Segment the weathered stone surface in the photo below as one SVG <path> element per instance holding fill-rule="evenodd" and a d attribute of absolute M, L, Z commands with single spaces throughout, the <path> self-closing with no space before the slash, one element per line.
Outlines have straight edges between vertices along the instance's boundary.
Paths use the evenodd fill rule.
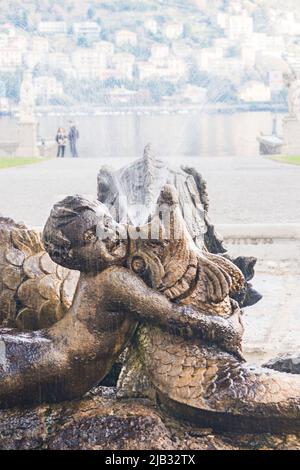
<path fill-rule="evenodd" d="M 265 364 L 265 367 L 279 371 L 294 374 L 300 374 L 300 354 L 296 355 L 297 354 L 287 354 L 285 355 L 279 356 L 271 360 Z"/>
<path fill-rule="evenodd" d="M 195 450 L 236 450 L 240 449 L 261 450 L 271 449 L 282 450 L 300 450 L 300 436 L 294 435 L 272 435 L 268 434 L 250 435 L 227 434 L 217 435 L 208 429 L 192 428 L 188 424 L 177 422 L 162 415 L 159 410 L 145 400 L 116 400 L 113 388 L 99 387 L 82 399 L 55 405 L 41 405 L 35 408 L 0 411 L 0 449 L 10 449 L 17 450 L 24 449 L 77 450 Z"/>
<path fill-rule="evenodd" d="M 145 343 L 144 351 L 139 348 L 147 372 L 157 371 L 160 376 L 157 381 L 155 376 L 151 377 L 153 383 L 160 392 L 168 395 L 170 391 L 174 392 L 170 401 L 174 399 L 183 404 L 195 409 L 203 409 L 203 402 L 198 398 L 212 397 L 208 410 L 214 410 L 213 420 L 219 412 L 218 421 L 221 412 L 224 419 L 230 414 L 237 418 L 237 411 L 242 410 L 242 417 L 246 419 L 242 428 L 249 432 L 249 418 L 255 418 L 255 428 L 258 432 L 262 431 L 260 418 L 263 414 L 263 421 L 268 424 L 263 430 L 270 430 L 270 421 L 274 416 L 274 423 L 272 420 L 272 430 L 276 433 L 278 429 L 299 430 L 299 395 L 300 383 L 297 376 L 280 377 L 280 374 L 266 372 L 260 373 L 248 368 L 241 363 L 239 355 L 239 361 L 222 353 L 217 356 L 215 347 L 208 351 L 206 346 L 196 350 L 194 342 L 189 344 L 186 354 L 186 342 L 180 338 L 180 343 L 175 343 L 173 330 L 167 339 L 165 333 L 159 330 L 159 334 L 154 333 L 153 347 L 146 344 L 150 336 L 146 333 L 139 344 Z M 231 302 L 230 295 L 240 291 L 243 284 L 241 273 L 234 275 L 238 268 L 228 267 L 228 261 L 224 258 L 205 253 L 202 257 L 202 264 L 193 262 L 196 257 L 188 248 L 188 243 L 172 247 L 168 254 L 174 255 L 167 257 L 164 250 L 167 237 L 160 239 L 160 244 L 151 245 L 141 252 L 141 243 L 134 245 L 129 229 L 125 231 L 129 238 L 127 242 L 134 248 L 133 254 L 130 250 L 132 264 L 128 264 L 136 274 L 145 275 L 145 280 L 156 281 L 149 283 L 152 287 L 161 287 L 161 282 L 155 282 L 164 280 L 163 286 L 170 295 L 165 295 L 173 301 L 172 305 L 167 305 L 170 309 L 171 314 L 162 314 L 161 304 L 166 300 L 161 297 L 147 308 L 148 299 L 152 299 L 156 295 L 154 291 L 147 291 L 143 298 L 145 286 L 141 282 L 137 292 L 137 306 L 133 312 L 140 320 L 148 322 L 150 317 L 157 311 L 155 307 L 159 304 L 159 315 L 155 317 L 155 325 L 158 317 L 163 326 L 175 309 L 175 302 L 184 301 L 184 305 L 191 305 L 211 314 L 215 313 L 228 319 L 231 315 L 235 304 Z M 70 217 L 70 211 L 65 211 L 65 206 L 58 206 L 59 217 L 55 216 L 55 224 L 50 223 L 46 248 L 50 248 L 54 261 L 61 262 L 62 266 L 80 269 L 86 274 L 86 272 L 98 273 L 98 270 L 104 269 L 111 260 L 110 249 L 117 257 L 121 247 L 122 256 L 118 258 L 119 263 L 125 263 L 125 257 L 128 252 L 127 248 L 123 250 L 119 240 L 107 242 L 107 247 L 97 236 L 98 219 L 89 213 L 84 224 L 76 223 L 70 227 L 65 223 L 61 224 L 61 218 Z M 64 400 L 80 396 L 100 380 L 99 367 L 89 367 L 93 374 L 87 376 L 89 380 L 85 384 L 81 384 L 81 377 L 87 378 L 85 374 L 77 375 L 83 368 L 74 368 L 74 373 L 70 368 L 62 369 L 65 365 L 62 360 L 63 367 L 58 367 L 47 383 L 48 372 L 43 361 L 41 362 L 44 368 L 41 374 L 30 352 L 30 359 L 34 365 L 32 377 L 34 381 L 19 381 L 27 386 L 19 394 L 20 401 L 12 403 L 25 403 L 24 396 L 32 401 L 32 391 L 28 389 L 27 384 L 37 384 L 44 372 L 47 380 L 43 377 L 45 395 L 44 400 L 51 399 L 51 386 L 53 385 L 56 400 Z M 103 300 L 109 292 L 111 312 L 125 311 L 129 304 L 132 309 L 132 294 L 139 282 L 137 278 L 132 276 L 124 267 L 119 270 L 121 276 L 107 280 L 107 291 L 103 290 L 101 295 L 97 295 L 95 289 L 91 289 L 91 280 L 97 276 L 89 276 L 82 282 L 84 286 L 81 305 L 82 309 L 81 315 L 76 315 L 77 319 L 85 318 L 88 313 L 88 327 L 91 323 L 91 311 L 97 312 L 97 321 L 92 328 L 85 329 L 90 335 L 91 331 L 95 332 L 103 327 L 99 320 L 100 316 L 99 305 L 93 307 L 85 300 L 98 299 Z M 85 341 L 78 342 L 78 334 L 72 335 L 77 338 L 77 342 L 68 343 L 65 339 L 66 334 L 70 334 L 70 328 L 63 328 L 60 323 L 53 331 L 51 338 L 58 339 L 55 345 L 63 342 L 68 345 L 72 343 L 72 352 L 77 351 Z M 56 283 L 48 282 L 53 279 L 47 279 L 39 282 L 39 294 L 42 299 L 48 300 L 49 293 L 59 300 L 60 289 L 56 288 Z M 80 359 L 88 367 L 90 359 L 100 358 L 98 363 L 103 364 L 102 357 L 95 354 L 96 347 L 94 342 L 92 351 L 82 348 L 83 355 Z M 32 272 L 35 272 L 36 264 L 34 261 L 28 275 L 29 279 L 24 284 L 25 299 L 30 299 L 27 306 L 38 310 L 40 303 L 33 305 L 30 294 L 31 290 L 25 289 L 25 285 L 30 286 Z M 46 327 L 45 319 L 52 316 L 53 310 L 47 302 L 42 305 L 39 316 Z M 42 272 L 51 275 L 55 265 L 50 263 L 50 267 L 42 265 L 46 257 L 43 253 L 39 263 Z M 12 374 L 11 387 L 8 394 L 4 389 L 4 406 L 10 398 L 14 396 L 15 378 Z M 117 357 L 116 348 L 109 343 L 107 349 L 101 341 L 97 346 L 98 350 L 104 352 L 108 356 L 107 352 L 114 351 Z M 103 217 L 103 225 L 107 230 L 114 224 L 102 207 Z M 80 255 L 74 248 L 74 243 L 69 243 L 69 238 L 62 235 L 66 232 L 76 244 L 82 236 L 84 243 L 80 245 Z M 75 391 L 71 384 L 66 394 L 64 384 L 68 383 L 68 378 L 74 380 L 79 386 Z M 75 207 L 90 211 L 91 204 L 85 200 L 83 205 L 76 202 Z M 57 369 L 61 382 L 62 392 L 60 396 L 57 391 Z M 227 302 L 215 311 L 211 304 Z M 172 329 L 179 323 L 177 317 L 172 317 Z M 171 193 L 167 191 L 164 203 L 172 202 L 169 197 Z M 74 301 L 74 312 L 78 314 L 79 302 Z M 156 339 L 159 335 L 164 337 L 160 344 L 155 344 Z M 112 294 L 117 294 L 117 304 L 112 303 Z M 39 386 L 35 388 L 38 392 L 36 402 L 40 401 L 40 390 Z M 213 426 L 216 430 L 216 422 L 209 421 L 206 426 Z M 123 426 L 118 420 L 116 427 L 122 431 Z M 4 371 L 9 375 L 11 372 L 5 363 Z M 123 344 L 117 344 L 117 352 L 122 350 Z M 100 422 L 104 425 L 108 418 L 101 417 Z M 102 375 L 104 376 L 110 364 L 106 364 Z M 94 222 L 91 226 L 86 227 L 86 220 Z M 91 343 L 89 334 L 86 334 L 87 344 Z M 36 338 L 41 339 L 37 333 L 32 344 L 35 346 Z M 75 355 L 74 364 L 78 363 L 78 354 Z M 151 359 L 149 367 L 144 358 Z M 74 322 L 67 323 L 67 320 L 64 325 L 73 326 Z M 168 263 L 162 264 L 167 258 L 170 262 L 171 268 Z M 141 315 L 145 310 L 147 314 L 146 319 Z M 161 357 L 155 355 L 158 350 L 162 353 Z M 19 264 L 14 262 L 13 269 L 17 268 Z M 182 220 L 181 210 L 179 210 L 180 215 L 177 220 Z M 246 280 L 251 278 L 251 272 L 246 276 Z M 215 333 L 209 339 L 215 341 Z M 204 422 L 203 417 L 195 423 Z M 71 213 L 77 217 L 78 213 L 73 211 Z M 182 416 L 186 417 L 186 407 Z M 183 234 L 186 228 L 182 223 Z M 19 356 L 25 359 L 20 350 Z M 221 429 L 234 429 L 228 426 Z M 51 360 L 49 369 L 53 370 Z M 99 216 L 99 210 L 93 212 Z M 76 291 L 81 293 L 80 286 Z M 99 281 L 99 285 L 103 287 L 103 283 Z M 56 317 L 56 309 L 52 317 Z M 103 314 L 103 318 L 107 319 L 107 315 Z M 73 436 L 73 431 L 71 430 L 69 435 Z M 95 245 L 100 251 L 95 251 Z M 105 258 L 105 252 L 110 255 Z M 17 292 L 22 293 L 21 287 Z M 126 299 L 121 303 L 120 298 Z M 71 205 L 75 200 L 71 198 Z M 110 327 L 109 334 L 113 333 Z M 186 260 L 187 266 L 182 262 Z M 63 317 L 62 313 L 57 319 Z M 162 271 L 167 266 L 168 270 Z M 12 334 L 10 339 L 15 339 Z M 228 338 L 223 333 L 223 338 Z M 162 383 L 164 378 L 167 383 Z M 84 338 L 80 333 L 80 339 Z M 28 339 L 34 338 L 28 335 Z M 109 435 L 105 430 L 105 436 Z M 120 442 L 117 448 L 121 448 Z M 106 325 L 110 326 L 109 320 Z M 201 305 L 198 303 L 200 297 Z M 70 202 L 70 198 L 65 199 Z M 99 205 L 95 205 L 98 210 Z M 141 260 L 145 262 L 141 265 Z M 101 290 L 96 291 L 101 294 Z M 166 271 L 166 280 L 164 276 Z M 26 372 L 28 367 L 26 363 Z M 21 367 L 21 375 L 23 371 Z"/>
<path fill-rule="evenodd" d="M 35 230 L 28 229 L 23 225 L 18 224 L 10 219 L 0 217 L 0 326 L 16 327 L 20 329 L 34 330 L 50 326 L 62 318 L 71 305 L 78 280 L 79 273 L 64 269 L 53 262 L 45 251 L 41 239 L 41 234 Z"/>
<path fill-rule="evenodd" d="M 131 236 L 132 226 L 125 230 L 126 238 L 120 240 L 115 234 L 124 232 L 123 227 L 112 219 L 105 207 L 97 202 L 91 202 L 79 196 L 68 197 L 55 205 L 44 229 L 44 244 L 54 261 L 67 268 L 82 269 L 73 305 L 61 322 L 45 331 L 20 335 L 13 331 L 4 332 L 2 336 L 5 354 L 0 385 L 0 407 L 40 403 L 42 394 L 44 402 L 62 401 L 80 397 L 101 381 L 135 333 L 137 360 L 125 375 L 125 387 L 121 386 L 122 396 L 132 396 L 130 391 L 141 392 L 135 382 L 144 384 L 143 376 L 148 379 L 149 391 L 155 386 L 172 416 L 193 417 L 193 421 L 220 430 L 258 432 L 300 432 L 299 392 L 300 378 L 291 374 L 281 374 L 250 367 L 242 361 L 240 346 L 243 329 L 240 319 L 240 309 L 229 295 L 240 289 L 243 279 L 241 272 L 225 258 L 195 249 L 187 235 L 174 186 L 165 185 L 159 198 L 159 204 L 172 206 L 171 222 L 180 236 L 164 237 L 167 227 L 156 213 L 150 224 L 161 236 L 152 240 L 144 236 L 137 240 Z M 41 310 L 43 323 L 51 311 L 46 303 Z M 103 239 L 98 236 L 106 228 L 113 237 Z M 148 234 L 149 225 L 139 227 L 139 234 Z M 136 274 L 146 277 L 152 287 L 148 287 Z M 125 263 L 134 269 L 135 273 L 125 267 Z M 142 323 L 136 331 L 136 321 Z M 113 261 L 116 266 L 107 269 Z M 153 287 L 159 288 L 159 294 Z"/>

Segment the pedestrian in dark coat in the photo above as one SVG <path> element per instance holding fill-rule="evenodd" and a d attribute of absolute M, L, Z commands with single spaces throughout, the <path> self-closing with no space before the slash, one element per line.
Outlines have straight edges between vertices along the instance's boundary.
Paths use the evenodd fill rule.
<path fill-rule="evenodd" d="M 79 137 L 79 133 L 74 123 L 72 123 L 70 128 L 68 138 L 69 138 L 70 146 L 70 150 L 73 158 L 78 158 L 77 145 L 77 141 Z"/>

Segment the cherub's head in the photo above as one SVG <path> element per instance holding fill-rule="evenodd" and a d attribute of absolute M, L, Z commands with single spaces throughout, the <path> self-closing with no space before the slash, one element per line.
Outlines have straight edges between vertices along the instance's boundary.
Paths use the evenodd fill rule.
<path fill-rule="evenodd" d="M 127 254 L 128 245 L 126 228 L 114 221 L 107 208 L 102 204 L 98 202 L 92 202 L 79 195 L 67 197 L 59 203 L 55 204 L 46 223 L 43 233 L 43 240 L 45 248 L 53 260 L 57 263 L 65 267 L 85 272 L 99 272 L 108 267 L 114 265 L 123 265 Z"/>
<path fill-rule="evenodd" d="M 54 205 L 43 232 L 43 240 L 46 251 L 55 262 L 65 267 L 85 272 L 99 272 L 112 265 L 126 265 L 153 287 L 158 289 L 163 279 L 167 281 L 180 271 L 177 258 L 182 252 L 181 248 L 183 242 L 187 243 L 187 235 L 184 230 L 176 189 L 172 185 L 167 185 L 162 188 L 158 201 L 156 211 L 150 223 L 139 228 L 118 224 L 111 215 L 105 205 L 97 201 L 92 202 L 80 196 L 70 196 Z M 178 268 L 173 270 L 173 266 Z"/>

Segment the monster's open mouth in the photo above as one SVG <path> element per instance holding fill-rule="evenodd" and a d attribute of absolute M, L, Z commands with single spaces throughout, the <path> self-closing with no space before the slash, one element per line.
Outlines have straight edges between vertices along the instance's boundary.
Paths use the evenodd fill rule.
<path fill-rule="evenodd" d="M 110 251 L 115 258 L 122 258 L 126 256 L 127 248 L 126 250 L 125 242 L 124 244 L 121 240 L 117 239 L 114 243 L 113 241 L 113 245 Z"/>
<path fill-rule="evenodd" d="M 118 261 L 126 257 L 127 251 L 127 245 L 126 240 L 122 240 L 117 237 L 113 237 L 115 238 L 108 238 L 102 242 L 101 255 L 106 262 L 108 261 L 112 262 L 114 261 Z"/>
<path fill-rule="evenodd" d="M 55 240 L 47 239 L 49 240 L 44 240 L 44 246 L 46 250 L 49 254 L 53 260 L 53 261 L 58 262 L 61 260 L 67 260 L 68 258 L 72 258 L 72 254 L 73 250 L 71 250 L 68 246 L 68 248 L 64 245 L 60 244 L 62 245 L 57 244 L 57 240 L 53 241 Z"/>

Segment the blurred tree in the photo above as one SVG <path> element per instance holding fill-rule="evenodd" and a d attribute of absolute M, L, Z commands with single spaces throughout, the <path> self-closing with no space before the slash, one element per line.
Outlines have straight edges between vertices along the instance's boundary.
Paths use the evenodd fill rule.
<path fill-rule="evenodd" d="M 145 83 L 145 88 L 149 90 L 151 100 L 156 104 L 160 103 L 162 97 L 165 96 L 171 96 L 176 92 L 176 88 L 174 84 L 168 81 L 162 80 L 150 80 Z"/>
<path fill-rule="evenodd" d="M 79 47 L 88 48 L 90 47 L 90 43 L 86 37 L 84 36 L 79 36 L 77 40 L 77 46 Z"/>
<path fill-rule="evenodd" d="M 75 6 L 74 3 L 72 3 L 68 5 L 67 8 L 68 13 L 71 13 L 74 9 Z"/>
<path fill-rule="evenodd" d="M 40 63 L 40 62 L 34 67 L 33 72 L 33 77 L 36 77 L 44 75 L 51 75 L 52 73 L 52 71 L 49 65 L 44 63 Z"/>
<path fill-rule="evenodd" d="M 87 11 L 87 17 L 90 21 L 91 20 L 94 18 L 95 14 L 95 12 L 93 8 L 91 7 L 89 7 Z"/>
<path fill-rule="evenodd" d="M 4 81 L 0 80 L 0 96 L 1 98 L 6 97 L 6 83 Z"/>
<path fill-rule="evenodd" d="M 22 9 L 19 11 L 14 11 L 14 13 L 9 15 L 8 17 L 9 21 L 13 24 L 18 28 L 25 29 L 23 30 L 28 30 L 28 14 L 26 10 L 24 8 L 22 11 Z"/>
<path fill-rule="evenodd" d="M 226 52 L 225 57 L 235 57 L 239 55 L 240 49 L 238 45 L 234 45 L 234 46 L 229 47 Z"/>
<path fill-rule="evenodd" d="M 140 45 L 136 46 L 127 45 L 122 47 L 122 52 L 124 52 L 132 54 L 138 59 L 141 60 L 148 60 L 150 56 L 150 50 L 148 47 L 138 46 Z"/>
<path fill-rule="evenodd" d="M 190 24 L 189 23 L 185 23 L 184 25 L 183 32 L 183 38 L 187 39 L 191 37 L 192 33 L 192 28 Z"/>
<path fill-rule="evenodd" d="M 253 13 L 253 18 L 256 32 L 260 32 L 264 33 L 269 32 L 270 22 L 269 24 L 268 14 L 265 8 L 261 7 L 258 7 Z"/>
<path fill-rule="evenodd" d="M 6 90 L 6 97 L 16 103 L 19 101 L 20 95 L 20 87 L 22 79 L 22 74 L 21 70 L 17 70 L 16 72 L 12 73 L 3 72 L 1 73 L 0 71 L 0 83 L 2 83 Z"/>
<path fill-rule="evenodd" d="M 233 83 L 227 79 L 223 79 L 219 77 L 212 77 L 209 82 L 207 96 L 209 102 L 216 103 L 235 103 L 238 101 L 237 94 L 237 89 Z"/>
<path fill-rule="evenodd" d="M 188 77 L 188 82 L 193 85 L 203 87 L 207 87 L 210 81 L 209 76 L 207 73 L 208 72 L 200 71 L 196 64 L 192 64 L 189 70 Z"/>
<path fill-rule="evenodd" d="M 109 2 L 104 2 L 101 4 L 102 8 L 115 12 L 126 11 L 141 12 L 157 10 L 158 6 L 153 3 L 146 0 L 142 1 L 142 0 L 138 1 L 130 2 L 127 0 L 112 0 Z"/>

